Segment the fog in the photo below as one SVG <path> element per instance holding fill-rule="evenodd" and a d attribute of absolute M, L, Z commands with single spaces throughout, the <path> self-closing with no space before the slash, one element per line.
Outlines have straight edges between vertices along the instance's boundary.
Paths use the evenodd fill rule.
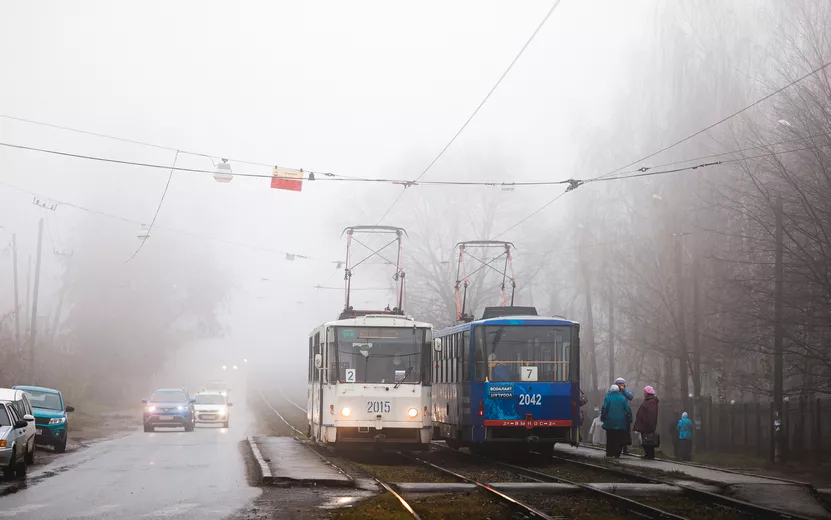
<path fill-rule="evenodd" d="M 342 310 L 346 226 L 381 224 L 405 227 L 406 312 L 442 327 L 455 322 L 456 242 L 493 239 L 513 241 L 518 303 L 583 323 L 583 388 L 602 388 L 618 374 L 662 389 L 663 394 L 750 397 L 768 395 L 773 333 L 773 201 L 783 197 L 786 217 L 786 310 L 787 392 L 831 392 L 831 359 L 827 347 L 829 310 L 827 173 L 829 79 L 825 69 L 739 114 L 735 113 L 829 61 L 828 9 L 812 2 L 582 2 L 563 0 L 452 146 L 425 171 L 488 94 L 554 3 L 423 2 L 416 5 L 385 2 L 263 2 L 3 3 L 0 9 L 0 64 L 0 142 L 99 158 L 201 171 L 169 170 L 0 147 L 0 387 L 30 381 L 61 386 L 79 399 L 124 402 L 144 397 L 155 384 L 196 387 L 234 365 L 303 388 L 309 331 Z M 380 261 L 365 263 L 353 278 L 355 308 L 395 306 L 391 267 Z M 32 313 L 26 278 L 34 278 L 39 219 L 45 221 L 33 376 L 27 375 Z M 336 180 L 346 178 L 496 183 L 589 180 L 612 172 L 607 181 L 534 186 L 401 184 Z M 269 188 L 270 165 L 315 172 L 299 193 Z M 479 277 L 470 294 L 472 308 L 501 304 L 498 276 Z M 236 175 L 230 183 L 216 182 L 210 172 L 225 157 Z M 649 177 L 613 178 L 719 161 L 723 164 Z M 16 236 L 20 301 L 15 308 L 11 236 Z M 20 321 L 20 340 L 15 337 L 15 311 Z"/>

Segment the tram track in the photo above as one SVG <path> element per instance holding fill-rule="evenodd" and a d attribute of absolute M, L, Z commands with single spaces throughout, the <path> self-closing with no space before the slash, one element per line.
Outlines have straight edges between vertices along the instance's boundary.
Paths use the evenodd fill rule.
<path fill-rule="evenodd" d="M 595 464 L 569 457 L 564 457 L 556 455 L 549 455 L 550 459 L 597 470 L 603 470 L 624 477 L 636 477 L 653 484 L 662 484 L 679 488 L 683 491 L 684 496 L 699 503 L 704 503 L 737 513 L 742 518 L 760 518 L 776 520 L 808 520 L 810 518 L 762 506 L 721 494 L 708 491 L 678 482 L 646 475 L 639 472 L 630 471 L 615 467 L 599 464 Z"/>
<path fill-rule="evenodd" d="M 410 516 L 416 520 L 422 520 L 419 515 L 407 501 L 403 496 L 402 496 L 386 482 L 370 475 L 369 477 L 379 486 L 395 498 L 400 505 Z M 260 395 L 265 404 L 270 408 L 279 419 L 300 436 L 294 439 L 299 442 L 302 439 L 306 439 L 304 434 L 287 420 L 268 400 L 261 389 Z M 351 477 L 348 472 L 336 465 L 319 451 L 313 449 L 317 455 L 321 457 L 325 462 L 344 474 Z M 280 388 L 279 392 L 286 401 L 305 413 L 305 409 L 300 407 L 287 398 Z"/>

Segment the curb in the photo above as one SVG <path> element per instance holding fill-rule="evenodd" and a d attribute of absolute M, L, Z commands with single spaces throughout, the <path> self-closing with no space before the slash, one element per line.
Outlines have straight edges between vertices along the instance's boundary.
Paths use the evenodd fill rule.
<path fill-rule="evenodd" d="M 264 458 L 253 436 L 248 436 L 246 439 L 252 454 L 256 461 L 259 469 L 258 474 L 259 475 L 258 479 L 261 484 L 269 484 L 273 483 L 274 479 L 273 475 L 267 461 Z"/>

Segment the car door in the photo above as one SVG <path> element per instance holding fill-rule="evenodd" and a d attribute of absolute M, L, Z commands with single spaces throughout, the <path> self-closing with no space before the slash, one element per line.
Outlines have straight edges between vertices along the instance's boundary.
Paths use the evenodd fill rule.
<path fill-rule="evenodd" d="M 21 429 L 13 428 L 9 436 L 8 440 L 16 446 L 16 450 L 14 454 L 15 459 L 15 463 L 19 462 L 24 459 L 27 447 L 26 428 Z M 6 407 L 9 414 L 12 427 L 20 420 L 22 419 L 18 414 L 14 404 Z"/>
<path fill-rule="evenodd" d="M 28 438 L 27 445 L 30 450 L 34 448 L 35 441 L 36 427 L 36 421 L 28 421 L 27 432 Z M 22 393 L 22 399 L 23 407 L 25 412 L 24 415 L 30 415 L 34 417 L 33 411 L 29 400 L 25 393 Z"/>

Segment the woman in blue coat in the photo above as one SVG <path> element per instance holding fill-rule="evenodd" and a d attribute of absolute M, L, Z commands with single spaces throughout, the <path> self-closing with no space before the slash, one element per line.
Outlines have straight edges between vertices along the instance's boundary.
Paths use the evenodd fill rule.
<path fill-rule="evenodd" d="M 627 400 L 621 392 L 618 385 L 612 385 L 604 401 L 601 411 L 601 420 L 603 424 L 603 429 L 607 432 L 606 456 L 619 458 L 624 447 L 628 439 L 629 428 L 632 422 L 632 412 Z"/>
<path fill-rule="evenodd" d="M 688 417 L 687 412 L 683 412 L 682 417 L 678 422 L 677 427 L 679 442 L 679 450 L 680 459 L 686 461 L 691 461 L 692 447 L 693 423 Z"/>

